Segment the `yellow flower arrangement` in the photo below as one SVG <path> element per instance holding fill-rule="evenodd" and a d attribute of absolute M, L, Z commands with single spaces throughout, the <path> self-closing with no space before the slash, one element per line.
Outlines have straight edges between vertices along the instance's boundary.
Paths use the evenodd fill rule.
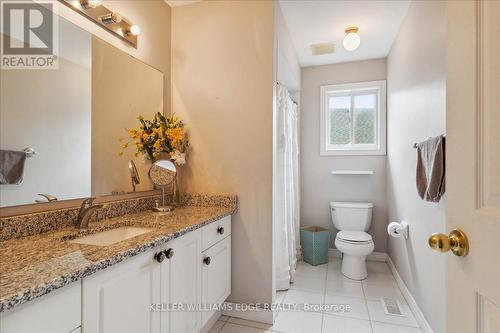
<path fill-rule="evenodd" d="M 155 159 L 163 152 L 170 154 L 175 163 L 179 165 L 185 164 L 189 145 L 188 135 L 184 123 L 175 116 L 167 117 L 158 112 L 154 116 L 153 120 L 146 120 L 142 115 L 138 118 L 141 124 L 138 130 L 133 128 L 127 130 L 131 141 L 135 141 L 136 151 L 136 156 L 141 153 L 151 160 Z M 128 148 L 129 143 L 124 143 L 120 155 L 123 155 L 123 151 Z"/>
<path fill-rule="evenodd" d="M 173 128 L 167 129 L 165 133 L 166 133 L 167 138 L 171 141 L 174 146 L 176 146 L 180 143 L 181 143 L 184 138 L 185 133 L 183 128 L 177 127 L 178 128 Z"/>

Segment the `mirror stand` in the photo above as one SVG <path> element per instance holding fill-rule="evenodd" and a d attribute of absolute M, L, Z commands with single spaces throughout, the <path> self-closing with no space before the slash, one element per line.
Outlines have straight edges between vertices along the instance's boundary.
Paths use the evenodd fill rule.
<path fill-rule="evenodd" d="M 174 210 L 174 206 L 165 206 L 165 187 L 169 185 L 174 184 L 176 177 L 176 166 L 172 161 L 168 160 L 156 160 L 150 168 L 149 175 L 152 181 L 156 186 L 161 187 L 162 191 L 162 206 L 159 206 L 158 201 L 152 211 L 159 212 L 170 212 Z"/>
<path fill-rule="evenodd" d="M 170 212 L 174 210 L 174 207 L 172 206 L 166 206 L 165 203 L 165 186 L 161 186 L 162 194 L 162 205 L 160 206 L 157 200 L 155 206 L 153 209 L 154 212 Z"/>

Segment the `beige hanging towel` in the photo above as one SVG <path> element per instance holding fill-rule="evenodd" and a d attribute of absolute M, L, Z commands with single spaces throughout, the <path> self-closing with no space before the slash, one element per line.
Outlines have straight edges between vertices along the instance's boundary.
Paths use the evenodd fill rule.
<path fill-rule="evenodd" d="M 417 190 L 419 195 L 423 200 L 431 202 L 439 202 L 445 191 L 445 136 L 442 135 L 437 137 L 431 138 L 417 145 L 417 157 L 416 180 Z"/>

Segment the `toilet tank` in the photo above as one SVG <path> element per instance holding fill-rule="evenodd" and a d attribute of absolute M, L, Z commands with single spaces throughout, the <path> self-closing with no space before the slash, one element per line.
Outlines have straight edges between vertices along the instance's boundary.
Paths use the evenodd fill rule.
<path fill-rule="evenodd" d="M 336 229 L 339 230 L 366 231 L 368 230 L 371 224 L 373 203 L 367 202 L 331 202 L 330 206 L 332 221 Z"/>

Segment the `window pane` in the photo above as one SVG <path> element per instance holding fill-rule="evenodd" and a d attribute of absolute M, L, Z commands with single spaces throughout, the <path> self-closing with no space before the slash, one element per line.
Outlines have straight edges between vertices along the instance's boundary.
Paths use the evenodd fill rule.
<path fill-rule="evenodd" d="M 330 127 L 330 144 L 336 145 L 340 145 L 347 144 L 351 143 L 350 124 L 350 96 L 334 96 L 329 98 Z"/>
<path fill-rule="evenodd" d="M 354 96 L 354 144 L 375 144 L 375 132 L 376 112 L 377 98 L 375 94 L 369 94 L 365 95 L 358 95 Z"/>

